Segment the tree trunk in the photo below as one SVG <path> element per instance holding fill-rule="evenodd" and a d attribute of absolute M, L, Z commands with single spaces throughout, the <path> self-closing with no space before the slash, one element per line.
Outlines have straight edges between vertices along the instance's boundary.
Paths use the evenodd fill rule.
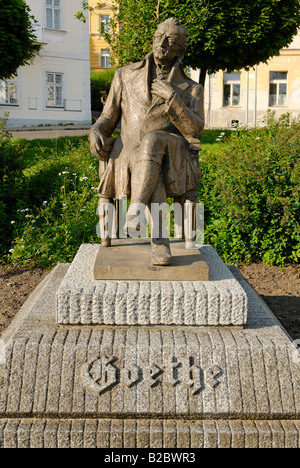
<path fill-rule="evenodd" d="M 207 68 L 201 68 L 199 80 L 199 82 L 204 88 L 205 84 L 206 76 L 207 72 Z"/>

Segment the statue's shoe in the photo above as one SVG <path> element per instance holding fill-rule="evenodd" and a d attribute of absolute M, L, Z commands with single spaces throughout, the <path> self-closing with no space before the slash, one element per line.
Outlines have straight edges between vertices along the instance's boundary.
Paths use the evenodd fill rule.
<path fill-rule="evenodd" d="M 111 245 L 111 238 L 105 238 L 101 239 L 101 246 L 107 248 L 105 247 L 110 247 Z"/>
<path fill-rule="evenodd" d="M 171 264 L 172 262 L 172 257 L 170 248 L 170 244 L 168 239 L 152 239 L 151 252 L 151 263 L 154 265 L 163 266 L 167 266 Z"/>

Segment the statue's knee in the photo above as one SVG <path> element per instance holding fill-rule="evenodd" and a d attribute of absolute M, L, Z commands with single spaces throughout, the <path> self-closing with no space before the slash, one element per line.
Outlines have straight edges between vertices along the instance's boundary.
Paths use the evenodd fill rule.
<path fill-rule="evenodd" d="M 156 151 L 162 150 L 164 149 L 166 144 L 166 140 L 165 136 L 163 132 L 153 132 L 145 134 L 141 142 L 141 147 L 149 151 L 155 150 Z"/>

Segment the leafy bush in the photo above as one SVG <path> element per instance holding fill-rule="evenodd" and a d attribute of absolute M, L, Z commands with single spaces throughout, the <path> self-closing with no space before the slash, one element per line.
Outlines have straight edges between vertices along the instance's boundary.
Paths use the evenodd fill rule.
<path fill-rule="evenodd" d="M 206 216 L 206 242 L 211 243 L 225 261 L 246 261 L 261 260 L 269 264 L 283 265 L 290 262 L 298 263 L 300 255 L 300 121 L 287 114 L 278 120 L 274 119 L 274 114 L 270 113 L 266 117 L 266 126 L 260 129 L 242 130 L 233 133 L 231 137 L 225 138 L 225 142 L 217 153 L 206 148 L 201 154 L 202 177 L 200 183 L 201 201 L 205 202 Z"/>
<path fill-rule="evenodd" d="M 9 261 L 21 265 L 27 265 L 45 267 L 54 267 L 58 262 L 71 262 L 81 243 L 99 242 L 96 232 L 97 219 L 96 212 L 98 201 L 98 196 L 95 188 L 98 183 L 98 162 L 90 155 L 87 139 L 83 138 L 76 140 L 72 138 L 72 142 L 66 139 L 59 153 L 50 145 L 38 148 L 38 154 L 22 172 L 26 183 L 23 194 L 19 193 L 16 197 L 20 200 L 17 211 L 15 208 L 11 217 L 13 232 L 9 237 L 13 240 L 10 251 Z M 27 147 L 27 155 L 29 151 Z"/>
<path fill-rule="evenodd" d="M 91 103 L 93 111 L 102 111 L 103 107 L 101 100 L 100 92 L 105 91 L 108 95 L 111 85 L 115 73 L 115 69 L 109 69 L 104 71 L 94 72 L 91 73 L 92 93 L 92 103 Z"/>
<path fill-rule="evenodd" d="M 10 139 L 11 134 L 7 131 L 6 126 L 8 115 L 6 112 L 3 118 L 0 117 L 0 217 L 1 221 L 0 226 L 0 252 L 5 252 L 9 248 L 13 230 L 12 224 L 13 218 L 13 214 L 18 207 L 19 202 L 18 200 L 22 199 L 24 192 L 26 193 L 25 186 L 25 179 L 23 173 L 24 166 L 23 153 L 19 145 L 14 142 Z"/>
<path fill-rule="evenodd" d="M 2 118 L 0 115 L 0 145 L 7 139 L 11 137 L 11 133 L 8 131 L 6 127 L 9 114 L 8 112 L 5 112 Z"/>
<path fill-rule="evenodd" d="M 14 241 L 11 258 L 12 263 L 25 265 L 38 266 L 47 268 L 56 266 L 60 262 L 71 262 L 82 243 L 100 243 L 96 231 L 97 219 L 96 212 L 98 195 L 91 190 L 88 178 L 79 180 L 77 176 L 73 176 L 74 180 L 63 178 L 60 192 L 56 196 L 46 200 L 40 210 L 35 215 L 29 210 L 21 210 L 16 222 Z M 77 179 L 79 192 L 73 190 Z"/>

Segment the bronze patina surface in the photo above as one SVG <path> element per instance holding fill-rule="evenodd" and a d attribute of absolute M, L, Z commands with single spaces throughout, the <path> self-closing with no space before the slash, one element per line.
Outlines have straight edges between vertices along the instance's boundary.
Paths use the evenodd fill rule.
<path fill-rule="evenodd" d="M 166 202 L 166 197 L 179 197 L 196 203 L 200 173 L 199 160 L 200 140 L 204 126 L 203 87 L 189 78 L 185 73 L 181 61 L 188 45 L 188 33 L 177 19 L 171 18 L 158 26 L 153 41 L 153 51 L 141 62 L 117 69 L 108 98 L 102 114 L 91 130 L 89 137 L 91 153 L 100 160 L 100 207 L 124 196 L 130 197 L 131 201 L 127 217 L 127 229 L 137 215 L 137 206 L 145 207 Z M 162 229 L 158 229 L 157 233 L 152 243 L 152 263 L 159 265 L 171 265 L 171 254 L 169 242 L 162 234 Z M 110 136 L 121 120 L 121 133 L 116 140 Z M 105 247 L 110 245 L 110 235 L 102 233 L 101 237 Z"/>

